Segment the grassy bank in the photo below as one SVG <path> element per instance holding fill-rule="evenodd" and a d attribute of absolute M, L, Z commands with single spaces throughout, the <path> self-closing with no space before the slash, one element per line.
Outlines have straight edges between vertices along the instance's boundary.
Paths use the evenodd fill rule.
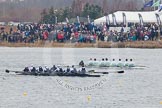
<path fill-rule="evenodd" d="M 105 43 L 101 42 L 103 43 L 99 42 L 98 45 L 98 47 L 101 48 L 162 48 L 162 41 L 138 41 L 136 42 L 122 42 L 114 43 L 108 42 L 110 43 L 104 42 Z"/>
<path fill-rule="evenodd" d="M 0 42 L 0 46 L 9 47 L 48 47 L 46 48 L 50 47 L 48 48 L 53 47 L 59 47 L 72 48 L 76 48 L 74 47 L 78 48 L 91 47 L 91 48 L 96 47 L 97 47 L 96 44 L 84 43 L 62 43 L 52 42 L 38 41 L 40 42 L 30 43 L 12 43 L 4 42 Z"/>
<path fill-rule="evenodd" d="M 0 46 L 9 47 L 57 47 L 74 48 L 162 48 L 162 41 L 145 41 L 129 42 L 116 42 L 118 43 L 110 42 L 98 42 L 94 44 L 88 43 L 62 43 L 52 42 L 38 41 L 40 42 L 30 43 L 12 43 L 4 42 L 0 42 Z"/>

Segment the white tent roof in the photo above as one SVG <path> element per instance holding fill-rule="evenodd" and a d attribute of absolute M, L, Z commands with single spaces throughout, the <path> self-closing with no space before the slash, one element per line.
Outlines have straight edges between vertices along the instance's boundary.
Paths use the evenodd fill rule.
<path fill-rule="evenodd" d="M 114 13 L 114 14 L 116 18 L 117 23 L 119 23 L 123 22 L 123 11 L 118 11 Z"/>
<path fill-rule="evenodd" d="M 99 18 L 95 20 L 94 21 L 95 24 L 101 24 L 106 22 L 106 16 Z"/>
<path fill-rule="evenodd" d="M 102 16 L 104 17 L 99 18 L 95 20 L 94 19 L 94 24 L 99 24 L 106 23 L 106 16 Z M 111 23 L 113 22 L 112 15 L 113 14 L 109 14 L 109 18 Z"/>
<path fill-rule="evenodd" d="M 142 16 L 144 22 L 157 22 L 157 19 L 155 14 L 157 13 L 155 12 L 148 12 L 150 13 L 146 12 L 140 12 L 140 13 Z"/>
<path fill-rule="evenodd" d="M 140 22 L 139 17 L 139 13 L 142 17 L 144 22 L 151 23 L 156 23 L 157 21 L 156 15 L 155 15 L 156 13 L 159 14 L 161 21 L 162 19 L 162 12 L 154 11 L 140 12 L 125 11 L 118 11 L 114 13 L 113 14 L 115 15 L 117 23 L 122 23 L 123 21 L 123 14 L 124 12 L 126 16 L 126 20 L 127 22 L 138 23 Z M 96 24 L 106 23 L 106 17 L 105 16 L 98 19 L 97 19 L 93 22 Z M 110 22 L 112 22 L 112 14 L 109 14 Z"/>

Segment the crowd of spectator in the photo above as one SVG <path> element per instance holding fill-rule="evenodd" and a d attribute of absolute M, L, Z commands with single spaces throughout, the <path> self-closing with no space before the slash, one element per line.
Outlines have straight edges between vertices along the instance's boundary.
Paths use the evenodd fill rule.
<path fill-rule="evenodd" d="M 55 25 L 49 24 L 20 24 L 17 26 L 17 30 L 13 30 L 12 26 L 9 31 L 5 33 L 5 27 L 1 27 L 0 34 L 0 42 L 5 41 L 12 43 L 22 42 L 25 43 L 32 43 L 42 40 L 40 41 L 60 42 L 66 42 L 77 43 L 75 42 L 84 43 L 94 43 L 98 40 L 99 41 L 111 41 L 115 42 L 136 41 L 145 41 L 149 40 L 153 41 L 158 39 L 158 26 L 155 24 L 149 24 L 144 27 L 137 24 L 130 26 L 130 30 L 125 30 L 124 31 L 125 27 L 121 27 L 120 31 L 112 30 L 110 29 L 112 28 L 106 25 L 101 25 L 95 26 L 92 24 L 86 24 L 82 23 L 80 24 L 76 23 L 74 24 L 59 24 Z"/>

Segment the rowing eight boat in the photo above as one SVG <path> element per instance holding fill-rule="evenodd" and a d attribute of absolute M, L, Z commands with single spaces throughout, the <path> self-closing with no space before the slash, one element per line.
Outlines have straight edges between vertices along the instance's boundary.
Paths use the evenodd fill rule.
<path fill-rule="evenodd" d="M 6 73 L 14 72 L 15 73 L 18 75 L 24 75 L 37 76 L 59 76 L 72 77 L 99 77 L 102 75 L 98 75 L 86 74 L 77 74 L 79 73 L 72 74 L 68 74 L 58 73 L 52 72 L 48 73 L 50 72 L 42 73 L 36 72 L 38 73 L 34 72 L 33 73 L 29 72 L 19 71 L 14 71 L 6 70 Z"/>
<path fill-rule="evenodd" d="M 6 73 L 10 73 L 11 72 L 15 73 L 19 75 L 24 75 L 39 76 L 59 76 L 74 77 L 99 77 L 102 75 L 97 75 L 97 73 L 99 74 L 103 74 L 116 73 L 124 73 L 124 71 L 120 71 L 108 72 L 95 72 L 97 71 L 93 70 L 88 71 L 88 74 L 74 73 L 70 73 L 66 74 L 68 73 L 63 73 L 49 72 L 42 73 L 36 72 L 32 72 L 34 73 L 30 72 L 18 71 L 14 71 L 6 70 Z M 95 74 L 90 74 L 93 73 Z"/>

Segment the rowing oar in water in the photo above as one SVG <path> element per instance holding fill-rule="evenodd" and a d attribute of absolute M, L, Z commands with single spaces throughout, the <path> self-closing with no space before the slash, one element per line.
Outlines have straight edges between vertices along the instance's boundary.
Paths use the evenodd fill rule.
<path fill-rule="evenodd" d="M 21 71 L 15 71 L 5 70 L 6 73 L 11 73 L 9 72 L 18 73 L 24 73 Z"/>
<path fill-rule="evenodd" d="M 116 73 L 124 73 L 124 71 L 119 71 L 107 72 L 95 72 L 95 70 L 91 70 L 87 72 L 92 73 L 98 73 L 103 74 Z"/>

